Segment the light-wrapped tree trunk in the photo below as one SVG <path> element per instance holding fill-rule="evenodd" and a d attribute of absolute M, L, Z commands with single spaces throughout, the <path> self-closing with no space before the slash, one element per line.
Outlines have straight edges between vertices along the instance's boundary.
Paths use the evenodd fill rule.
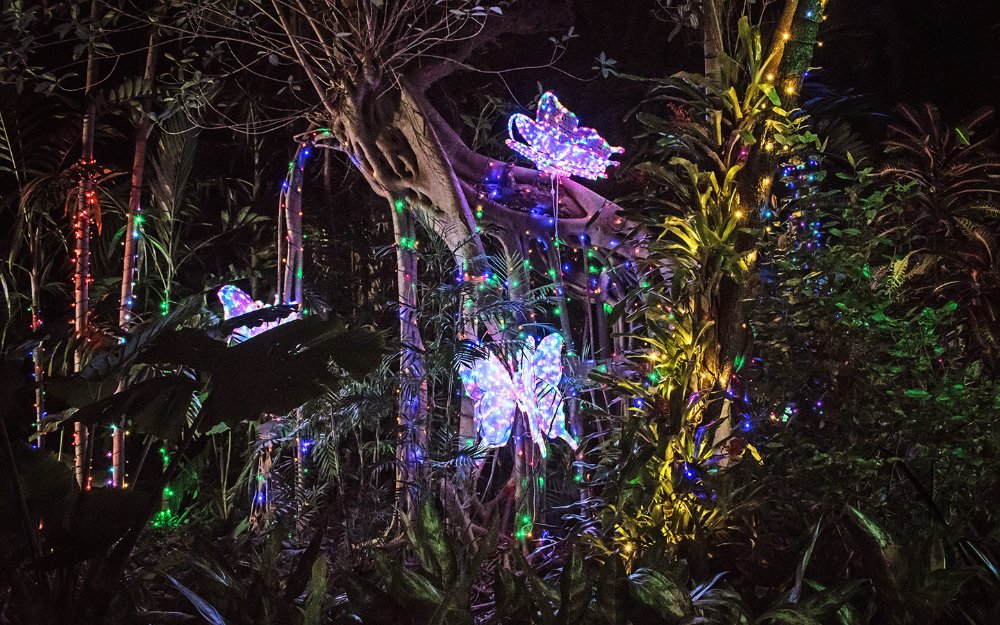
<path fill-rule="evenodd" d="M 122 276 L 121 296 L 119 310 L 119 326 L 126 331 L 132 326 L 132 311 L 134 306 L 135 284 L 138 275 L 142 189 L 148 140 L 151 129 L 150 116 L 153 84 L 157 57 L 157 35 L 154 27 L 149 38 L 143 80 L 146 93 L 140 100 L 139 118 L 136 127 L 133 162 L 130 179 L 127 224 L 124 237 L 125 241 Z M 124 423 L 119 423 L 114 429 L 112 437 L 112 483 L 116 488 L 125 485 L 125 441 L 126 431 Z M 119 386 L 119 391 L 123 390 L 124 380 Z"/>
<path fill-rule="evenodd" d="M 95 185 L 88 179 L 87 171 L 94 162 L 94 130 L 96 107 L 90 93 L 94 86 L 96 61 L 93 40 L 88 46 L 84 94 L 87 104 L 82 127 L 80 172 L 83 177 L 79 185 L 72 221 L 75 241 L 74 256 L 74 330 L 81 344 L 75 356 L 75 367 L 78 371 L 82 366 L 82 347 L 87 338 L 89 307 L 90 261 L 90 240 L 92 220 L 92 208 L 97 202 Z M 89 442 L 87 427 L 78 421 L 74 425 L 74 471 L 78 485 L 82 490 L 89 487 L 90 476 L 88 453 Z M 98 2 L 92 0 L 90 17 L 93 21 L 97 17 Z"/>

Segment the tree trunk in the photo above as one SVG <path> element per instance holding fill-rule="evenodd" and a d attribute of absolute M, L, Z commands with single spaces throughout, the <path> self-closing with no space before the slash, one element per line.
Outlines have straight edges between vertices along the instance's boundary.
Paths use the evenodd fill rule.
<path fill-rule="evenodd" d="M 40 228 L 31 224 L 29 219 L 28 230 L 29 239 L 28 244 L 31 257 L 30 281 L 31 301 L 31 329 L 33 333 L 39 331 L 43 323 L 40 316 L 41 266 L 40 252 L 41 243 L 38 239 L 40 235 Z M 44 449 L 43 422 L 46 415 L 45 406 L 45 392 L 44 388 L 45 366 L 44 346 L 41 340 L 32 351 L 33 378 L 35 385 L 35 407 L 37 437 L 34 447 L 38 449 Z"/>
<path fill-rule="evenodd" d="M 136 126 L 136 134 L 133 161 L 130 180 L 130 189 L 123 265 L 121 295 L 119 314 L 119 326 L 127 332 L 131 326 L 132 310 L 134 305 L 135 283 L 138 274 L 142 191 L 145 159 L 151 123 L 149 115 L 151 108 L 153 86 L 157 56 L 156 40 L 158 31 L 154 28 L 149 36 L 144 74 L 144 88 L 149 92 L 140 99 L 140 116 Z M 119 423 L 113 431 L 112 446 L 112 482 L 114 487 L 124 486 L 125 482 L 125 423 Z M 124 389 L 124 379 L 119 386 L 119 391 Z"/>
<path fill-rule="evenodd" d="M 330 116 L 332 134 L 373 190 L 392 204 L 397 247 L 397 266 L 403 348 L 399 424 L 400 432 L 398 485 L 403 488 L 412 483 L 414 466 L 419 456 L 426 412 L 425 374 L 419 330 L 415 322 L 416 300 L 416 255 L 402 243 L 413 243 L 411 209 L 417 211 L 454 253 L 457 264 L 473 276 L 481 275 L 485 255 L 471 207 L 479 200 L 478 188 L 495 161 L 471 150 L 439 115 L 424 93 L 426 85 L 411 84 L 406 78 L 383 79 L 367 73 L 360 82 L 329 89 L 313 73 L 309 58 L 291 37 L 292 46 Z M 482 199 L 484 219 L 501 227 L 499 238 L 506 252 L 524 248 L 524 242 L 538 236 L 551 237 L 554 228 L 564 240 L 588 240 L 589 247 L 605 250 L 609 255 L 619 252 L 617 245 L 628 226 L 616 213 L 617 205 L 569 179 L 561 181 L 556 228 L 542 224 L 528 211 Z M 538 195 L 541 202 L 551 201 L 547 175 L 534 169 L 511 166 L 509 182 L 516 187 L 515 194 Z M 470 410 L 463 409 L 459 428 L 462 439 L 471 438 L 474 427 Z M 562 299 L 573 293 L 591 297 L 585 272 L 582 284 L 566 284 Z M 276 4 L 283 29 L 293 32 Z M 405 212 L 396 211 L 396 201 L 401 201 Z M 568 328 L 563 328 L 567 341 L 572 341 Z"/>
<path fill-rule="evenodd" d="M 722 0 L 703 0 L 702 6 L 703 22 L 702 26 L 703 38 L 705 74 L 709 84 L 718 85 L 721 81 L 721 66 L 719 58 L 723 51 L 722 32 Z"/>
<path fill-rule="evenodd" d="M 74 330 L 81 345 L 74 357 L 75 370 L 82 368 L 83 343 L 87 340 L 90 272 L 90 235 L 93 206 L 96 202 L 96 191 L 93 182 L 88 179 L 86 171 L 94 164 L 94 130 L 96 107 L 91 94 L 94 84 L 96 59 L 92 39 L 88 46 L 84 95 L 87 102 L 82 128 L 81 182 L 79 186 L 73 219 L 75 240 L 74 305 Z M 88 447 L 88 432 L 86 426 L 77 421 L 74 425 L 74 470 L 78 486 L 82 489 L 89 488 L 90 477 L 86 451 Z M 90 15 L 91 20 L 96 20 L 98 5 L 97 0 L 92 0 Z"/>
<path fill-rule="evenodd" d="M 706 352 L 703 370 L 710 376 L 709 397 L 706 418 L 712 420 L 728 415 L 730 401 L 726 399 L 736 357 L 750 350 L 752 338 L 746 326 L 742 303 L 748 292 L 747 279 L 737 281 L 731 278 L 724 278 L 713 288 L 705 291 L 704 315 L 716 323 L 712 330 L 714 347 Z M 811 62 L 819 25 L 822 21 L 823 0 L 786 0 L 782 15 L 773 35 L 769 55 L 771 59 L 765 72 L 779 89 L 783 108 L 790 110 L 796 106 L 803 77 Z M 762 180 L 769 179 L 776 164 L 774 156 L 762 150 L 757 150 L 746 163 L 738 178 L 741 209 L 747 215 L 754 215 L 762 204 L 769 201 L 770 184 L 762 184 Z M 740 253 L 751 249 L 759 243 L 753 235 L 739 237 L 738 244 Z M 706 73 L 710 65 L 706 52 Z"/>
<path fill-rule="evenodd" d="M 424 346 L 418 322 L 418 266 L 416 225 L 412 210 L 401 199 L 391 203 L 396 246 L 398 298 L 401 342 L 398 415 L 397 472 L 397 489 L 398 505 L 404 513 L 415 509 L 420 470 L 427 444 L 426 420 L 428 405 L 428 395 Z"/>
<path fill-rule="evenodd" d="M 304 268 L 304 242 L 302 224 L 302 192 L 306 164 L 314 146 L 312 138 L 300 143 L 292 161 L 279 204 L 278 248 L 279 252 L 277 294 L 277 304 L 297 304 L 299 309 L 295 316 L 301 318 L 304 311 L 303 290 Z M 294 412 L 293 426 L 296 432 L 293 464 L 295 473 L 293 487 L 296 509 L 301 515 L 305 486 L 304 458 L 305 452 L 300 431 L 303 420 L 303 411 L 301 407 Z"/>

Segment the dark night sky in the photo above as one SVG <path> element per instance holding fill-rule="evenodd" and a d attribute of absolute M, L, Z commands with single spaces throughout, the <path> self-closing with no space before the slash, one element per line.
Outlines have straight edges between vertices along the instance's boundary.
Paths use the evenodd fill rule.
<path fill-rule="evenodd" d="M 955 123 L 981 106 L 1000 106 L 1000 0 L 828 0 L 827 15 L 820 37 L 824 45 L 818 48 L 810 78 L 814 88 L 805 92 L 806 98 L 818 88 L 835 93 L 861 95 L 869 110 L 891 113 L 898 102 L 937 104 L 947 122 Z M 453 97 L 458 89 L 484 89 L 504 99 L 515 99 L 524 107 L 537 92 L 537 82 L 559 93 L 565 103 L 593 126 L 603 129 L 611 142 L 628 142 L 635 129 L 623 121 L 624 114 L 642 100 L 646 86 L 621 80 L 579 80 L 592 74 L 593 58 L 603 51 L 617 60 L 620 71 L 649 76 L 664 76 L 680 70 L 699 72 L 703 67 L 700 42 L 689 30 L 668 43 L 666 35 L 672 26 L 653 19 L 650 14 L 655 0 L 577 0 L 575 29 L 579 35 L 558 65 L 565 73 L 548 68 L 507 73 L 501 82 L 494 76 L 466 76 L 443 90 Z M 540 39 L 508 42 L 479 65 L 498 69 L 544 62 L 551 45 Z M 782 3 L 776 2 L 771 7 L 774 19 Z"/>
<path fill-rule="evenodd" d="M 937 103 L 946 116 L 955 117 L 965 115 L 982 106 L 1000 106 L 1000 2 L 994 0 L 830 0 L 828 7 L 828 19 L 821 37 L 826 43 L 816 56 L 816 63 L 825 69 L 818 76 L 838 91 L 850 88 L 872 96 L 875 101 L 886 109 L 899 100 L 917 104 L 927 101 Z"/>

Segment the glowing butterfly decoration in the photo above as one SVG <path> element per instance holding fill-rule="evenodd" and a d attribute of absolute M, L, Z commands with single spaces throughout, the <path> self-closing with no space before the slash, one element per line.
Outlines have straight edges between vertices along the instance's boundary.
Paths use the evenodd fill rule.
<path fill-rule="evenodd" d="M 552 174 L 577 176 L 593 180 L 606 177 L 607 167 L 619 165 L 609 158 L 614 154 L 622 154 L 625 148 L 612 146 L 592 128 L 579 126 L 579 118 L 563 106 L 552 92 L 546 92 L 540 98 L 534 120 L 520 113 L 511 116 L 508 123 L 509 138 L 506 142 L 509 147 L 534 163 L 541 170 Z M 514 127 L 528 143 L 521 143 L 515 139 Z"/>
<path fill-rule="evenodd" d="M 532 439 L 541 451 L 543 458 L 546 454 L 545 439 L 563 438 L 575 451 L 577 442 L 566 429 L 563 397 L 557 386 L 562 376 L 561 352 L 564 340 L 560 334 L 553 333 L 541 340 L 536 347 L 534 338 L 529 338 L 526 347 L 517 354 L 509 367 L 494 354 L 485 359 L 478 359 L 469 367 L 462 367 L 460 374 L 466 393 L 474 400 L 476 425 L 483 445 L 487 447 L 499 447 L 506 444 L 511 434 L 516 408 L 526 417 Z"/>
<path fill-rule="evenodd" d="M 224 308 L 224 319 L 226 320 L 257 310 L 263 309 L 264 305 L 259 301 L 255 301 L 246 293 L 237 287 L 230 285 L 226 285 L 219 289 L 217 295 Z M 293 319 L 295 315 L 291 315 L 273 322 L 266 322 L 256 327 L 243 327 L 235 329 L 232 335 L 242 341 L 257 335 Z"/>

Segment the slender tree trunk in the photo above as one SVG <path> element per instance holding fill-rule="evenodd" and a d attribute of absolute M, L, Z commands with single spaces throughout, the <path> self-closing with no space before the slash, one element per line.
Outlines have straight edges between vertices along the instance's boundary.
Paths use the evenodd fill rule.
<path fill-rule="evenodd" d="M 40 296 L 41 284 L 40 251 L 41 243 L 38 239 L 40 227 L 33 227 L 29 224 L 29 250 L 32 260 L 30 275 L 31 305 L 31 326 L 32 332 L 37 332 L 43 324 L 40 314 Z M 35 387 L 35 397 L 36 431 L 38 435 L 35 444 L 36 449 L 44 449 L 44 438 L 41 433 L 43 429 L 43 421 L 46 415 L 44 382 L 45 372 L 45 359 L 43 342 L 39 341 L 32 352 L 33 376 Z"/>
<path fill-rule="evenodd" d="M 703 0 L 702 4 L 703 22 L 702 28 L 704 53 L 705 75 L 710 84 L 719 84 L 721 80 L 721 71 L 720 56 L 723 52 L 722 29 L 722 18 L 723 0 Z"/>
<path fill-rule="evenodd" d="M 747 294 L 747 280 L 739 281 L 724 277 L 720 282 L 704 292 L 703 306 L 708 318 L 716 322 L 711 331 L 714 337 L 713 346 L 706 353 L 703 371 L 712 378 L 709 385 L 711 402 L 707 409 L 707 418 L 711 420 L 728 415 L 729 403 L 726 398 L 735 359 L 738 355 L 747 353 L 751 346 L 751 337 L 746 326 L 742 302 Z M 786 0 L 780 20 L 773 34 L 769 54 L 770 60 L 765 71 L 766 79 L 773 82 L 779 90 L 783 108 L 790 110 L 796 105 L 803 77 L 811 63 L 825 0 Z M 770 185 L 761 183 L 769 178 L 776 163 L 772 155 L 758 148 L 746 163 L 738 176 L 741 210 L 748 215 L 755 214 L 762 202 L 767 202 L 770 194 Z M 757 241 L 751 234 L 738 239 L 739 252 L 746 251 L 757 245 Z M 706 73 L 711 66 L 706 47 Z"/>
<path fill-rule="evenodd" d="M 279 304 L 297 304 L 300 311 L 295 315 L 301 319 L 304 310 L 303 291 L 304 267 L 304 244 L 302 224 L 302 190 L 306 163 L 314 146 L 310 139 L 300 144 L 295 154 L 279 208 L 279 286 L 277 295 Z M 301 513 L 305 483 L 303 441 L 299 431 L 303 420 L 303 411 L 301 407 L 295 411 L 293 426 L 296 432 L 293 464 L 295 472 L 293 486 L 294 498 L 297 512 Z"/>
<path fill-rule="evenodd" d="M 413 509 L 420 466 L 426 446 L 427 385 L 424 349 L 417 316 L 419 302 L 417 284 L 418 258 L 416 252 L 415 220 L 411 208 L 400 200 L 392 202 L 392 211 L 396 245 L 401 350 L 400 363 L 400 380 L 398 412 L 397 477 L 397 493 L 400 508 L 405 512 Z"/>
<path fill-rule="evenodd" d="M 88 47 L 84 95 L 87 102 L 82 128 L 82 139 L 81 172 L 84 177 L 80 184 L 73 218 L 75 241 L 74 304 L 74 329 L 81 344 L 75 355 L 75 367 L 78 371 L 82 366 L 82 345 L 87 339 L 89 303 L 90 263 L 90 239 L 92 208 L 96 202 L 96 190 L 93 182 L 88 179 L 86 172 L 94 163 L 94 129 L 96 109 L 91 93 L 94 84 L 96 60 L 92 39 Z M 74 425 L 74 469 L 78 486 L 82 489 L 88 488 L 90 479 L 86 450 L 88 446 L 88 430 L 83 424 L 77 421 Z M 96 20 L 98 3 L 92 0 L 90 14 L 91 20 Z"/>
<path fill-rule="evenodd" d="M 137 123 L 133 162 L 131 174 L 127 224 L 125 239 L 119 319 L 119 326 L 127 332 L 131 326 L 135 292 L 135 282 L 138 274 L 142 191 L 145 159 L 151 126 L 149 114 L 151 109 L 153 84 L 155 78 L 157 30 L 154 28 L 149 36 L 144 74 L 144 88 L 150 92 L 141 98 L 140 105 L 139 119 Z M 112 444 L 112 483 L 115 488 L 125 485 L 125 425 L 123 421 L 113 429 Z M 119 390 L 123 390 L 125 382 L 124 378 L 119 386 Z"/>
<path fill-rule="evenodd" d="M 279 208 L 279 274 L 278 303 L 303 305 L 304 246 L 302 226 L 302 188 L 306 163 L 311 153 L 312 142 L 305 142 L 299 146 L 294 158 L 284 191 L 282 204 Z"/>
<path fill-rule="evenodd" d="M 595 301 L 596 313 L 596 332 L 597 336 L 596 353 L 596 358 L 600 360 L 608 359 L 612 357 L 610 345 L 610 332 L 608 324 L 607 314 L 604 307 L 604 303 L 599 300 Z"/>

